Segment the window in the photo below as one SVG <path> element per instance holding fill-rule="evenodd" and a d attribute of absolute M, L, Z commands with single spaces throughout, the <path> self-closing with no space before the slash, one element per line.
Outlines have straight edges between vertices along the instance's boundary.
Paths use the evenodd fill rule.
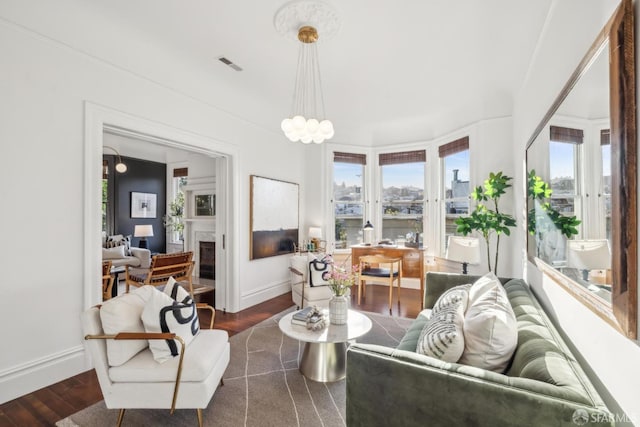
<path fill-rule="evenodd" d="M 413 151 L 396 153 L 384 153 L 379 155 L 379 163 L 381 170 L 381 196 L 382 238 L 397 242 L 419 243 L 415 238 L 422 233 L 424 222 L 423 214 L 425 210 L 425 176 L 426 150 Z"/>
<path fill-rule="evenodd" d="M 169 210 L 164 219 L 165 225 L 169 233 L 169 243 L 181 243 L 183 239 L 184 224 L 183 219 L 184 214 L 185 196 L 183 188 L 187 184 L 188 168 L 175 168 L 173 171 L 173 177 L 171 183 L 171 201 L 169 205 Z"/>
<path fill-rule="evenodd" d="M 580 178 L 579 164 L 580 148 L 583 142 L 583 131 L 579 129 L 574 129 L 555 126 L 550 126 L 549 156 L 549 182 L 552 192 L 550 203 L 555 210 L 566 216 L 575 216 L 582 221 L 582 208 L 578 205 L 580 190 L 579 186 Z M 547 237 L 543 258 L 552 263 L 565 262 L 567 257 L 566 240 L 562 236 L 560 232 L 556 230 L 553 234 Z"/>
<path fill-rule="evenodd" d="M 333 163 L 333 201 L 335 244 L 335 249 L 345 249 L 352 245 L 359 243 L 364 222 L 364 173 L 366 162 L 366 155 L 362 154 L 335 152 Z"/>
<path fill-rule="evenodd" d="M 554 126 L 551 126 L 551 131 L 549 147 L 549 168 L 550 186 L 553 192 L 551 198 L 551 205 L 557 210 L 563 214 L 568 215 L 575 215 L 579 210 L 576 205 L 576 198 L 579 192 L 578 183 L 578 157 L 579 155 L 578 150 L 583 141 L 583 131 L 579 129 L 573 129 Z"/>
<path fill-rule="evenodd" d="M 469 214 L 469 197 L 470 193 L 469 180 L 469 137 L 464 137 L 439 147 L 439 155 L 441 162 L 443 174 L 442 185 L 442 198 L 444 202 L 444 229 L 442 234 L 444 239 L 444 244 L 440 247 L 444 248 L 443 253 L 445 252 L 449 236 L 457 234 L 457 226 L 454 221 L 460 216 Z"/>

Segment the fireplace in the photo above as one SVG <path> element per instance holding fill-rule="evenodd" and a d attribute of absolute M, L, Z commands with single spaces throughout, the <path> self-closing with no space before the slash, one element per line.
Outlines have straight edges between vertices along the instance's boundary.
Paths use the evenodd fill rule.
<path fill-rule="evenodd" d="M 215 242 L 211 241 L 202 241 L 202 239 L 199 243 L 199 278 L 211 279 L 215 280 Z"/>

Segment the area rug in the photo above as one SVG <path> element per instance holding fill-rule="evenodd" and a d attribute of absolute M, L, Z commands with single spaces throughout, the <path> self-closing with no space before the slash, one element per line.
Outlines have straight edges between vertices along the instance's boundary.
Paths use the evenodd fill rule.
<path fill-rule="evenodd" d="M 224 385 L 218 388 L 209 405 L 203 412 L 205 426 L 259 426 L 263 427 L 302 426 L 307 427 L 322 426 L 345 426 L 345 380 L 329 383 L 319 383 L 307 379 L 298 372 L 298 361 L 304 345 L 283 335 L 278 326 L 279 319 L 294 308 L 290 308 L 230 338 L 231 350 L 231 361 L 224 375 Z M 123 426 L 168 426 L 197 425 L 196 410 L 177 410 L 172 417 L 167 410 L 146 410 L 126 409 Z M 357 341 L 360 342 L 396 346 L 413 320 L 366 312 L 373 324 L 372 330 Z M 56 423 L 60 427 L 95 427 L 115 425 L 119 410 L 108 410 L 102 401 Z"/>

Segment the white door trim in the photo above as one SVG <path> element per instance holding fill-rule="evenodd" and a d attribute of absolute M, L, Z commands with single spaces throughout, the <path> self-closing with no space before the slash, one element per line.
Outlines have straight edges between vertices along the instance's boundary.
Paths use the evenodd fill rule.
<path fill-rule="evenodd" d="M 223 218 L 217 218 L 216 241 L 226 240 L 226 250 L 217 247 L 221 252 L 219 256 L 223 257 L 220 265 L 223 269 L 221 280 L 216 280 L 216 286 L 221 288 L 216 294 L 216 308 L 234 312 L 239 311 L 239 246 L 236 240 L 239 235 L 239 224 L 235 219 L 239 211 L 238 188 L 239 184 L 237 163 L 238 149 L 234 145 L 146 119 L 89 102 L 85 100 L 84 207 L 84 281 L 83 298 L 85 309 L 102 302 L 101 281 L 100 267 L 101 263 L 100 243 L 101 239 L 101 191 L 103 132 L 105 128 L 112 130 L 117 129 L 119 133 L 141 137 L 172 147 L 198 153 L 226 158 L 226 166 L 223 179 L 226 192 Z"/>

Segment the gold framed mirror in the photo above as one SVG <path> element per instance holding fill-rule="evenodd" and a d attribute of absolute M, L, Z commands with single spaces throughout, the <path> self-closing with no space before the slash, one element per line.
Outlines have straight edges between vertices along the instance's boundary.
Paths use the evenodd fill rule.
<path fill-rule="evenodd" d="M 637 204 L 636 103 L 633 5 L 631 0 L 623 0 L 596 39 L 528 141 L 526 156 L 527 168 L 528 258 L 541 270 L 599 316 L 630 338 L 637 339 Z"/>

